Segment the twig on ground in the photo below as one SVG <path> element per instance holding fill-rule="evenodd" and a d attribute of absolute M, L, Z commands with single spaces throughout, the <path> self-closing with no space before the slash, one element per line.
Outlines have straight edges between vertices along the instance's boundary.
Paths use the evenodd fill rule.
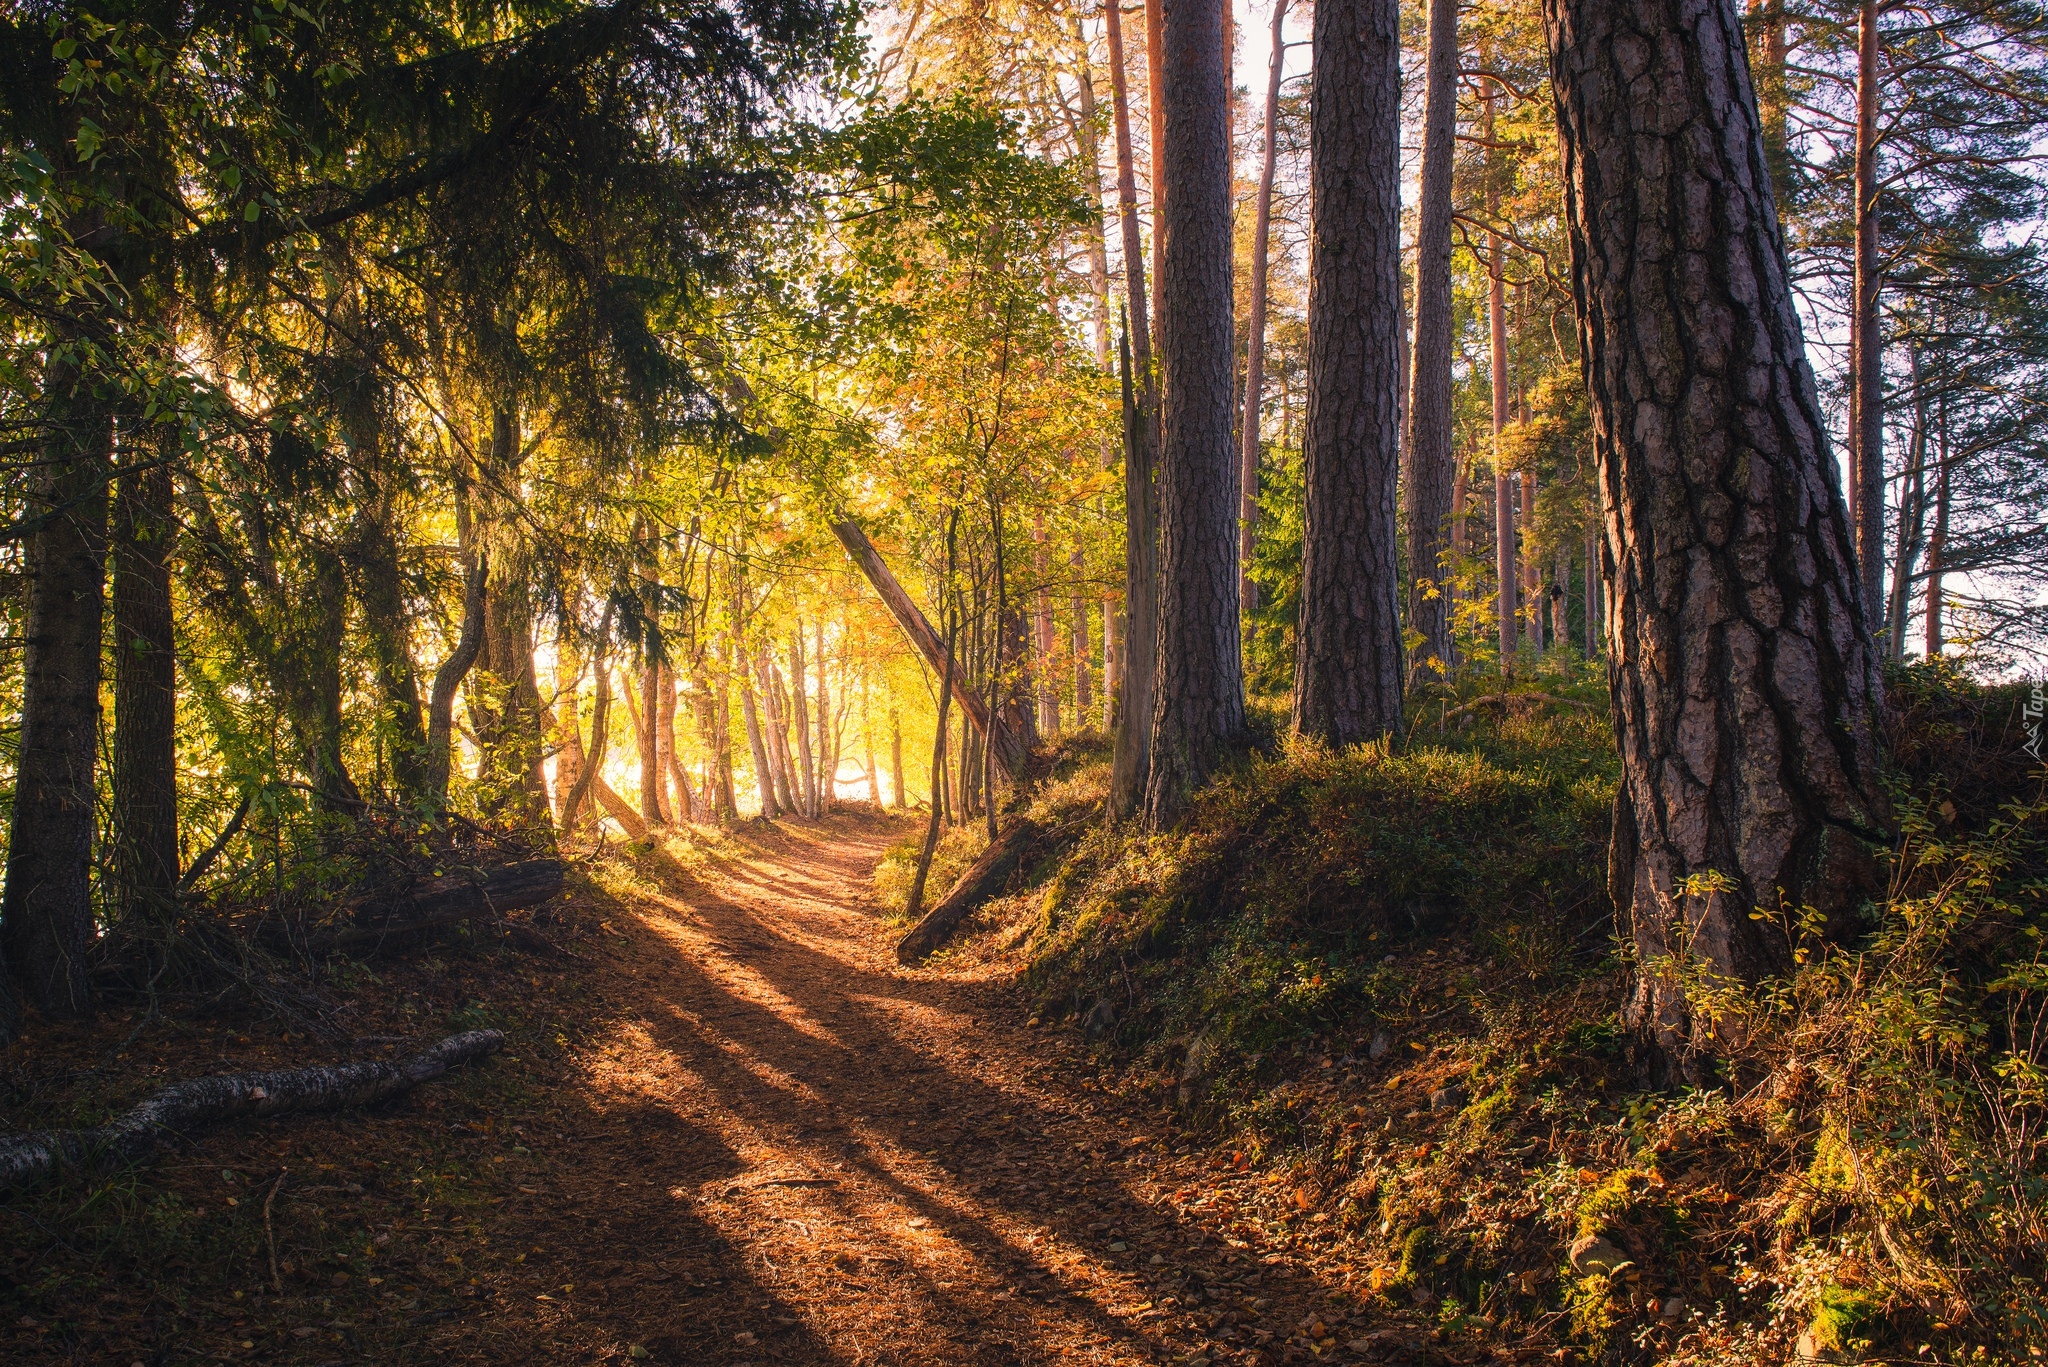
<path fill-rule="evenodd" d="M 282 1292 L 272 1220 L 272 1209 L 274 1201 L 288 1173 L 288 1167 L 281 1168 L 264 1203 L 263 1216 L 273 1293 L 281 1296 Z"/>

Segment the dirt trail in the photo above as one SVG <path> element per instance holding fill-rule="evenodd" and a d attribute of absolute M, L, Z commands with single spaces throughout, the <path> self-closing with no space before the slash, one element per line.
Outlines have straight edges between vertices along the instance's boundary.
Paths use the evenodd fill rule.
<path fill-rule="evenodd" d="M 872 870 L 906 823 L 858 814 L 741 832 L 601 865 L 547 926 L 570 952 L 550 958 L 498 948 L 421 950 L 330 984 L 362 1058 L 458 1027 L 493 1022 L 509 1035 L 503 1054 L 378 1110 L 229 1128 L 113 1183 L 60 1186 L 0 1212 L 0 1360 L 28 1363 L 557 1364 L 1246 1364 L 1429 1359 L 1412 1337 L 1377 1333 L 1299 1266 L 1248 1244 L 1262 1227 L 1233 1215 L 1260 1175 L 1226 1173 L 1165 1146 L 1167 1115 L 1111 1089 L 1070 1027 L 1033 1027 L 1011 967 L 988 953 L 913 972 L 894 963 L 896 935 L 867 899 Z M 170 1080 L 216 1071 L 333 1061 L 337 1049 L 263 1018 L 158 1022 L 112 1016 L 8 1056 L 7 1095 L 35 1100 L 0 1119 L 24 1129 L 96 1107 L 107 1114 Z"/>
<path fill-rule="evenodd" d="M 599 1348 L 605 1338 L 665 1360 L 705 1362 L 988 1363 L 1281 1360 L 1256 1348 L 1293 1330 L 1317 1290 L 1178 1220 L 1159 1203 L 1158 1114 L 1136 1113 L 1085 1084 L 1004 983 L 898 969 L 890 952 L 895 936 L 865 901 L 869 875 L 901 825 L 853 818 L 751 838 L 745 858 L 719 858 L 692 878 L 677 870 L 628 901 L 636 922 L 607 986 L 636 996 L 586 1066 L 588 1122 L 547 1141 L 555 1179 L 494 1220 L 499 1237 L 616 1248 L 604 1267 L 582 1269 L 584 1286 L 506 1308 L 534 1348 Z M 1207 1338 L 1217 1299 L 1193 1319 L 1184 1280 L 1191 1269 L 1259 1277 L 1228 1297 L 1247 1322 L 1231 1347 Z M 487 1330 L 492 1342 L 461 1345 L 511 1361 L 507 1337 Z"/>

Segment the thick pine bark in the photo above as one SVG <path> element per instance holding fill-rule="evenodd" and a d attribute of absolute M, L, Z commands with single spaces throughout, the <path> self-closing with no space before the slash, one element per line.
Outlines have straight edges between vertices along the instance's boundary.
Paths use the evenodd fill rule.
<path fill-rule="evenodd" d="M 1859 18 L 1856 146 L 1855 150 L 1855 299 L 1852 325 L 1854 444 L 1855 540 L 1863 602 L 1875 631 L 1882 603 L 1884 551 L 1883 362 L 1877 162 L 1879 103 L 1879 0 L 1862 0 Z"/>
<path fill-rule="evenodd" d="M 1680 985 L 1660 964 L 1685 956 L 1739 982 L 1791 966 L 1785 913 L 1810 904 L 1837 926 L 1874 885 L 1870 841 L 1884 832 L 1873 713 L 1880 704 L 1877 658 L 1861 602 L 1848 524 L 1792 294 L 1733 0 L 1546 0 L 1577 310 L 1605 517 L 1612 708 L 1625 772 L 1617 802 L 1610 879 L 1638 964 L 1628 1016 L 1665 1058 L 1694 1079 L 1710 1025 L 1692 1016 Z M 1719 890 L 1683 884 L 1713 874 Z"/>
<path fill-rule="evenodd" d="M 1160 522 L 1159 589 L 1151 768 L 1146 797 L 1147 822 L 1157 830 L 1176 823 L 1189 797 L 1244 730 L 1236 553 L 1237 488 L 1233 412 L 1232 252 L 1229 192 L 1230 171 L 1221 5 L 1217 0 L 1164 0 L 1162 21 L 1164 172 L 1160 219 L 1164 237 L 1159 320 L 1162 414 L 1158 487 Z"/>
<path fill-rule="evenodd" d="M 1401 728 L 1403 676 L 1396 537 L 1399 452 L 1398 379 L 1401 330 L 1399 175 L 1399 10 L 1396 0 L 1317 0 L 1313 33 L 1315 94 L 1311 126 L 1313 252 L 1309 309 L 1309 392 L 1304 455 L 1305 513 L 1301 600 L 1295 659 L 1294 726 L 1298 732 L 1342 746 L 1376 738 Z"/>
<path fill-rule="evenodd" d="M 1276 0 L 1271 23 L 1271 50 L 1264 115 L 1262 159 L 1255 211 L 1244 411 L 1240 440 L 1240 603 L 1247 611 L 1256 605 L 1256 588 L 1249 576 L 1255 545 L 1260 456 L 1260 425 L 1264 378 L 1264 357 L 1272 199 L 1277 157 L 1277 117 L 1284 70 L 1284 22 L 1289 0 Z"/>
<path fill-rule="evenodd" d="M 1441 574 L 1446 529 L 1452 510 L 1454 417 L 1452 376 L 1453 342 L 1451 263 L 1457 83 L 1459 63 L 1456 0 L 1430 0 L 1421 178 L 1417 228 L 1415 321 L 1404 479 L 1408 499 L 1406 522 L 1410 561 L 1407 622 L 1421 637 L 1415 664 L 1447 674 L 1452 657 L 1449 626 L 1449 589 Z"/>
<path fill-rule="evenodd" d="M 1143 250 L 1139 225 L 1125 60 L 1119 6 L 1104 9 L 1111 70 L 1120 226 L 1126 275 L 1127 326 L 1120 350 L 1124 397 L 1125 587 L 1124 614 L 1115 673 L 1115 719 L 1110 806 L 1119 819 L 1134 816 L 1142 805 L 1150 771 L 1157 609 L 1157 551 L 1154 473 L 1157 464 L 1159 408 Z"/>
<path fill-rule="evenodd" d="M 159 453 L 143 442 L 130 452 L 139 468 L 124 469 L 116 494 L 112 556 L 115 705 L 113 752 L 113 794 L 120 903 L 125 914 L 162 918 L 174 908 L 179 872 L 176 770 L 176 700 L 170 560 L 176 525 L 172 513 L 172 478 L 168 465 L 152 463 Z"/>
<path fill-rule="evenodd" d="M 29 536 L 26 548 L 27 592 L 18 765 L 0 925 L 0 944 L 13 980 L 44 1015 L 74 1018 L 90 1016 L 94 1005 L 85 957 L 94 932 L 89 872 L 95 825 L 95 784 L 111 444 L 110 416 L 68 364 L 52 361 L 47 388 L 51 433 L 31 508 L 48 519 Z M 13 1035 L 12 997 L 0 1012 L 0 1039 Z"/>

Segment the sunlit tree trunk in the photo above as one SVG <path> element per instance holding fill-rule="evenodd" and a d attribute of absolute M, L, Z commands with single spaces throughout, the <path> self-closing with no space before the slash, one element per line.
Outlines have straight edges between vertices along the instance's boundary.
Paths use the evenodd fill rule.
<path fill-rule="evenodd" d="M 902 746 L 902 737 L 899 713 L 893 706 L 890 710 L 890 743 L 892 767 L 892 805 L 899 810 L 906 810 L 908 802 L 906 793 Z"/>
<path fill-rule="evenodd" d="M 1942 655 L 1944 650 L 1942 591 L 1950 511 L 1950 458 L 1947 439 L 1946 402 L 1944 397 L 1937 426 L 1934 520 L 1929 540 L 1923 648 L 1927 659 L 1932 660 Z"/>
<path fill-rule="evenodd" d="M 1506 470 L 1502 436 L 1508 421 L 1508 374 L 1503 241 L 1497 233 L 1487 233 L 1488 317 L 1490 348 L 1491 428 L 1493 443 L 1496 577 L 1498 586 L 1497 635 L 1502 677 L 1511 675 L 1519 637 L 1517 608 L 1518 578 L 1516 565 L 1515 514 L 1516 493 L 1513 475 Z M 1489 221 L 1497 221 L 1500 211 L 1498 184 L 1491 165 L 1497 91 L 1489 79 L 1482 91 L 1482 140 L 1487 146 L 1485 205 Z"/>
<path fill-rule="evenodd" d="M 1119 213 L 1126 278 L 1126 328 L 1121 351 L 1124 398 L 1125 590 L 1122 638 L 1118 660 L 1111 791 L 1111 809 L 1121 819 L 1134 815 L 1142 805 L 1149 777 L 1157 618 L 1157 553 L 1154 472 L 1158 447 L 1158 403 L 1142 240 L 1140 232 L 1120 7 L 1111 4 L 1104 9 L 1110 59 L 1118 180 Z M 1148 26 L 1160 0 L 1149 0 Z"/>
<path fill-rule="evenodd" d="M 1399 9 L 1396 0 L 1317 0 L 1314 25 L 1315 99 L 1311 127 L 1313 245 L 1309 310 L 1309 393 L 1304 454 L 1305 516 L 1300 609 L 1294 676 L 1294 726 L 1299 732 L 1341 747 L 1401 730 L 1403 669 L 1396 539 L 1399 454 L 1398 375 L 1401 348 L 1399 164 Z"/>
<path fill-rule="evenodd" d="M 1415 665 L 1447 673 L 1452 659 L 1449 625 L 1449 589 L 1440 573 L 1446 522 L 1453 518 L 1453 333 L 1451 273 L 1457 85 L 1459 62 L 1456 0 L 1430 0 L 1420 190 L 1417 225 L 1414 330 L 1404 480 L 1408 500 L 1406 526 L 1410 560 L 1407 624 L 1421 636 Z"/>
<path fill-rule="evenodd" d="M 1159 590 L 1151 773 L 1146 792 L 1147 821 L 1156 830 L 1176 824 L 1189 797 L 1244 732 L 1236 553 L 1237 476 L 1233 392 L 1232 262 L 1229 148 L 1221 5 L 1217 0 L 1164 0 L 1161 45 L 1167 78 L 1163 90 L 1162 268 L 1159 325 L 1162 402 L 1159 484 Z"/>
<path fill-rule="evenodd" d="M 732 656 L 736 663 L 735 672 L 739 679 L 744 723 L 752 760 L 762 817 L 772 820 L 781 814 L 775 791 L 775 777 L 763 733 L 763 729 L 751 681 L 752 665 L 749 652 L 735 641 Z"/>
<path fill-rule="evenodd" d="M 1734 0 L 1546 0 L 1580 343 L 1591 404 L 1611 585 L 1609 683 L 1623 774 L 1615 815 L 1609 879 L 1636 964 L 1627 1013 L 1669 1078 L 1707 1082 L 1712 1021 L 1694 1013 L 1674 958 L 1740 983 L 1792 967 L 1792 917 L 1810 906 L 1837 932 L 1876 886 L 1872 842 L 1884 834 L 1874 713 L 1881 701 L 1876 652 L 1864 617 L 1850 532 L 1795 307 Z"/>
<path fill-rule="evenodd" d="M 1927 443 L 1927 406 L 1923 386 L 1920 346 L 1916 339 L 1908 345 L 1913 394 L 1913 418 L 1908 455 L 1908 470 L 1900 501 L 1899 524 L 1888 609 L 1886 614 L 1887 630 L 1883 644 L 1889 659 L 1901 662 L 1905 654 L 1906 623 L 1911 601 L 1911 587 L 1925 530 L 1925 474 Z"/>
<path fill-rule="evenodd" d="M 789 651 L 790 677 L 793 682 L 792 699 L 800 765 L 801 797 L 804 813 L 815 818 L 820 813 L 818 769 L 813 754 L 809 726 L 809 710 L 806 698 L 806 672 L 804 634 L 800 621 L 792 631 Z"/>

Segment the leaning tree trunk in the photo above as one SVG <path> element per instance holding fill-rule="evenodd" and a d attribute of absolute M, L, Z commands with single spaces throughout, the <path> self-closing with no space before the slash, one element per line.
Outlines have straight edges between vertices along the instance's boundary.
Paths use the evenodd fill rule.
<path fill-rule="evenodd" d="M 50 426 L 46 458 L 29 507 L 44 519 L 26 541 L 27 586 L 18 757 L 4 896 L 0 909 L 0 945 L 13 980 L 45 1015 L 72 1018 L 90 1016 L 94 1003 L 85 957 L 94 932 L 89 869 L 95 828 L 95 787 L 111 439 L 110 418 L 73 365 L 53 360 L 45 377 Z M 0 991 L 0 1039 L 13 1036 L 12 996 Z"/>
<path fill-rule="evenodd" d="M 1415 665 L 1447 676 L 1452 658 L 1448 587 L 1442 576 L 1445 528 L 1451 514 L 1454 425 L 1452 372 L 1453 334 L 1451 270 L 1457 85 L 1459 62 L 1456 0 L 1430 0 L 1423 147 L 1417 236 L 1415 317 L 1405 476 L 1409 557 L 1408 625 L 1421 635 Z"/>
<path fill-rule="evenodd" d="M 1744 983 L 1792 965 L 1790 917 L 1810 905 L 1838 928 L 1875 885 L 1871 843 L 1884 835 L 1874 715 L 1880 701 L 1877 658 L 1860 597 L 1849 525 L 1800 332 L 1734 0 L 1546 0 L 1577 312 L 1605 516 L 1612 710 L 1625 771 L 1617 804 L 1609 878 L 1637 960 L 1628 1019 L 1649 1041 L 1666 1074 L 1701 1079 L 1712 1026 L 1689 1005 L 1674 958 Z"/>
<path fill-rule="evenodd" d="M 1160 220 L 1164 235 L 1159 322 L 1162 413 L 1159 474 L 1160 565 L 1151 769 L 1146 801 L 1148 823 L 1157 830 L 1177 823 L 1187 799 L 1244 731 L 1236 552 L 1237 488 L 1233 414 L 1232 258 L 1229 148 L 1221 4 L 1216 0 L 1169 0 L 1162 21 L 1164 157 Z"/>
<path fill-rule="evenodd" d="M 1243 421 L 1240 439 L 1240 525 L 1239 534 L 1240 604 L 1246 611 L 1256 605 L 1256 587 L 1250 578 L 1256 534 L 1260 455 L 1260 430 L 1264 377 L 1264 355 L 1272 201 L 1277 157 L 1277 121 L 1283 76 L 1285 46 L 1283 28 L 1289 0 L 1276 0 L 1271 21 L 1271 49 L 1264 116 L 1262 162 L 1255 209 Z"/>
<path fill-rule="evenodd" d="M 1110 806 L 1119 819 L 1134 816 L 1142 805 L 1150 771 L 1157 609 L 1156 470 L 1159 432 L 1159 410 L 1143 252 L 1138 215 L 1126 69 L 1119 6 L 1104 9 L 1111 70 L 1121 238 L 1126 275 L 1127 318 L 1121 357 L 1124 394 L 1125 594 L 1121 660 L 1117 670 Z"/>
<path fill-rule="evenodd" d="M 1399 731 L 1402 723 L 1403 664 L 1396 540 L 1399 451 L 1398 376 L 1401 333 L 1399 166 L 1399 0 L 1317 0 L 1313 36 L 1315 90 L 1311 127 L 1313 253 L 1309 310 L 1309 389 L 1304 456 L 1305 514 L 1300 608 L 1294 676 L 1295 730 L 1341 747 Z"/>
<path fill-rule="evenodd" d="M 173 481 L 159 441 L 141 440 L 153 433 L 136 433 L 116 493 L 112 557 L 115 706 L 112 779 L 120 902 L 125 915 L 164 918 L 174 909 L 179 874 L 176 762 L 176 700 L 170 560 L 176 525 L 172 512 Z"/>

